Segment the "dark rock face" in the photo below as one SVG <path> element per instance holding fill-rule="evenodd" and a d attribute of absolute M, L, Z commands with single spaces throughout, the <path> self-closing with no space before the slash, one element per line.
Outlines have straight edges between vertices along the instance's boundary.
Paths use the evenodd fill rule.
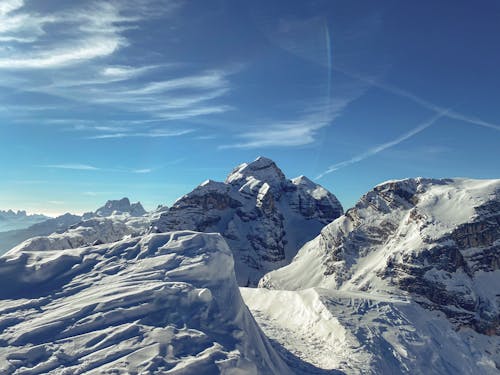
<path fill-rule="evenodd" d="M 318 234 L 323 226 L 331 222 L 342 214 L 342 207 L 336 198 L 322 187 L 303 177 L 289 181 L 272 160 L 260 157 L 250 164 L 242 164 L 231 172 L 224 183 L 207 180 L 190 193 L 177 200 L 153 225 L 151 231 L 162 232 L 177 230 L 189 230 L 221 233 L 228 242 L 235 255 L 236 276 L 240 285 L 255 285 L 264 273 L 289 263 L 300 247 Z"/>

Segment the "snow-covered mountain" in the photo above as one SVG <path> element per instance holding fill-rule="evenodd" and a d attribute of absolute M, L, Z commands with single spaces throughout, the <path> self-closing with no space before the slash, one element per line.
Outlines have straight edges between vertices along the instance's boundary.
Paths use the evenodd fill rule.
<path fill-rule="evenodd" d="M 128 198 L 125 197 L 119 200 L 108 200 L 105 205 L 99 208 L 94 212 L 85 213 L 83 216 L 83 220 L 89 219 L 95 217 L 108 217 L 116 215 L 129 215 L 133 217 L 137 217 L 146 214 L 146 211 L 143 207 L 140 202 L 133 203 L 131 204 Z"/>
<path fill-rule="evenodd" d="M 336 345 L 345 346 L 345 351 L 339 354 L 333 349 L 334 365 L 353 373 L 387 373 L 498 373 L 500 366 L 500 313 L 500 180 L 434 179 L 417 178 L 390 182 L 379 185 L 362 197 L 355 207 L 324 228 L 319 236 L 305 245 L 291 264 L 264 276 L 260 283 L 261 287 L 291 291 L 268 292 L 259 290 L 248 292 L 248 303 L 261 320 L 278 322 L 271 331 L 278 333 L 290 313 L 290 304 L 280 298 L 299 301 L 303 308 L 314 313 L 319 317 L 311 331 L 325 330 L 322 335 L 345 343 Z M 362 352 L 373 357 L 362 359 L 357 366 L 346 359 Z M 313 295 L 317 302 L 310 302 L 308 295 Z M 284 329 L 302 329 L 297 325 Z M 345 357 L 347 363 L 336 362 Z M 374 363 L 365 368 L 362 363 Z M 426 362 L 421 358 L 433 358 Z"/>
<path fill-rule="evenodd" d="M 115 242 L 126 237 L 135 237 L 145 232 L 153 220 L 158 218 L 159 214 L 154 212 L 148 215 L 140 203 L 130 204 L 129 198 L 125 198 L 118 200 L 108 200 L 105 205 L 94 212 L 85 213 L 82 217 L 76 215 L 74 223 L 70 221 L 70 225 L 62 225 L 58 223 L 63 227 L 58 230 L 51 230 L 48 235 L 44 233 L 40 235 L 31 236 L 26 240 L 17 244 L 14 249 L 19 250 L 29 250 L 33 251 L 73 249 L 77 247 Z M 49 224 L 49 230 L 54 228 Z"/>
<path fill-rule="evenodd" d="M 244 304 L 235 279 L 232 254 L 224 240 L 219 234 L 203 234 L 191 232 L 151 234 L 110 244 L 57 251 L 36 251 L 20 250 L 12 251 L 0 259 L 0 336 L 0 374 L 102 374 L 106 373 L 135 374 L 291 374 L 290 370 L 271 346 Z"/>
<path fill-rule="evenodd" d="M 0 374 L 72 373 L 278 374 L 498 374 L 500 370 L 500 180 L 436 179 L 419 178 L 385 182 L 363 196 L 355 206 L 342 215 L 342 208 L 333 194 L 302 176 L 289 181 L 275 163 L 263 157 L 234 169 L 224 182 L 206 181 L 168 208 L 163 206 L 148 214 L 127 199 L 107 202 L 105 206 L 83 217 L 67 217 L 77 221 L 50 235 L 28 239 L 0 259 L 0 328 Z M 236 286 L 252 285 L 267 271 L 256 289 Z"/>
<path fill-rule="evenodd" d="M 261 157 L 250 163 L 244 163 L 233 170 L 224 183 L 207 180 L 190 193 L 180 198 L 169 208 L 162 206 L 148 215 L 140 203 L 131 204 L 128 198 L 108 201 L 103 207 L 85 214 L 74 223 L 60 230 L 35 231 L 31 228 L 15 237 L 15 241 L 8 242 L 11 247 L 15 245 L 17 250 L 61 250 L 94 244 L 115 242 L 127 236 L 137 236 L 147 231 L 151 233 L 184 230 L 221 233 L 229 244 L 235 256 L 237 279 L 240 285 L 255 285 L 266 272 L 288 264 L 302 245 L 316 236 L 324 226 L 342 214 L 343 210 L 335 196 L 303 176 L 289 181 L 272 160 Z"/>
<path fill-rule="evenodd" d="M 222 234 L 228 243 L 234 254 L 237 279 L 241 286 L 255 285 L 266 272 L 276 269 L 289 263 L 303 244 L 316 236 L 324 225 L 328 224 L 343 213 L 342 206 L 333 194 L 303 176 L 289 181 L 272 160 L 260 156 L 254 162 L 241 164 L 230 173 L 224 183 L 207 180 L 190 193 L 178 199 L 153 225 L 152 232 L 162 232 L 176 230 L 191 230 L 203 232 L 217 232 Z"/>
<path fill-rule="evenodd" d="M 23 210 L 19 211 L 7 210 L 6 211 L 0 210 L 0 232 L 22 229 L 26 228 L 32 225 L 49 219 L 46 215 L 34 214 L 29 215 Z"/>
<path fill-rule="evenodd" d="M 139 202 L 131 204 L 128 198 L 123 198 L 119 200 L 108 200 L 106 204 L 95 211 L 86 213 L 82 216 L 67 213 L 58 217 L 41 222 L 23 230 L 0 233 L 0 254 L 16 246 L 23 249 L 40 250 L 55 250 L 67 249 L 95 243 L 108 243 L 117 241 L 128 235 L 137 235 L 144 232 L 159 214 L 154 212 L 148 217 L 141 217 L 147 213 Z"/>
<path fill-rule="evenodd" d="M 0 233 L 0 255 L 27 239 L 39 236 L 46 236 L 52 233 L 65 231 L 71 226 L 81 221 L 81 216 L 68 213 L 66 214 L 34 224 L 27 228 L 23 229 L 9 231 Z"/>

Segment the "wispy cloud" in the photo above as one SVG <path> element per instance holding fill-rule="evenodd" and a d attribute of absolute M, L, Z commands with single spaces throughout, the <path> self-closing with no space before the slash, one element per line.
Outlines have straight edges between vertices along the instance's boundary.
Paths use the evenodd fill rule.
<path fill-rule="evenodd" d="M 199 75 L 189 76 L 162 81 L 149 83 L 138 89 L 129 91 L 124 93 L 128 94 L 141 95 L 166 92 L 183 89 L 218 89 L 227 86 L 228 83 L 223 72 L 213 71 L 214 72 L 209 72 Z"/>
<path fill-rule="evenodd" d="M 229 105 L 212 103 L 213 100 L 220 98 L 229 92 L 230 87 L 224 72 L 217 72 L 218 79 L 208 85 L 203 76 L 186 76 L 175 80 L 182 80 L 183 83 L 167 81 L 136 84 L 131 84 L 119 87 L 107 86 L 87 88 L 83 90 L 79 87 L 69 87 L 62 93 L 58 89 L 47 88 L 48 93 L 65 96 L 74 100 L 100 105 L 107 105 L 129 111 L 139 112 L 150 115 L 153 119 L 176 120 L 226 112 L 234 109 Z"/>
<path fill-rule="evenodd" d="M 19 11 L 24 7 L 25 3 L 24 0 L 3 0 L 0 4 L 0 42 L 31 43 L 35 41 L 45 33 L 44 26 L 54 21 L 53 16 L 41 16 L 37 14 L 31 14 Z"/>
<path fill-rule="evenodd" d="M 90 191 L 87 191 L 82 193 L 82 194 L 86 196 L 93 196 L 91 197 L 97 196 L 102 193 L 98 192 Z"/>
<path fill-rule="evenodd" d="M 75 170 L 88 171 L 97 171 L 101 169 L 94 166 L 86 164 L 80 164 L 76 163 L 74 164 L 70 163 L 68 164 L 59 164 L 43 165 L 42 167 L 48 168 L 61 169 Z"/>
<path fill-rule="evenodd" d="M 121 33 L 125 25 L 134 20 L 121 15 L 121 10 L 117 5 L 94 2 L 84 8 L 76 10 L 67 10 L 46 15 L 40 14 L 30 10 L 22 0 L 15 1 L 8 0 L 0 16 L 0 37 L 3 42 L 13 41 L 18 43 L 8 44 L 9 49 L 8 54 L 0 54 L 0 69 L 18 70 L 23 69 L 47 69 L 70 65 L 84 61 L 113 54 L 118 49 L 128 44 Z M 54 30 L 64 25 L 66 38 L 50 38 L 46 31 L 49 23 Z"/>
<path fill-rule="evenodd" d="M 152 172 L 154 170 L 151 168 L 145 168 L 143 169 L 136 169 L 132 171 L 133 173 L 142 174 L 147 174 Z"/>
<path fill-rule="evenodd" d="M 435 123 L 441 118 L 445 116 L 449 113 L 449 110 L 444 110 L 406 133 L 390 141 L 374 147 L 349 159 L 332 165 L 326 170 L 316 177 L 316 179 L 320 179 L 326 175 L 340 169 L 359 162 L 364 160 L 381 152 L 387 149 L 395 146 L 419 133 L 428 128 Z"/>
<path fill-rule="evenodd" d="M 345 75 L 390 93 L 397 96 L 408 99 L 425 108 L 438 113 L 446 112 L 445 117 L 466 122 L 471 124 L 488 128 L 500 131 L 500 125 L 485 121 L 481 119 L 460 113 L 453 110 L 446 110 L 445 108 L 430 102 L 410 92 L 384 82 L 352 72 L 334 65 L 332 69 Z"/>
<path fill-rule="evenodd" d="M 352 102 L 356 100 L 366 92 L 366 85 L 351 85 L 347 87 L 338 86 L 338 91 L 335 96 L 311 103 L 303 104 L 303 107 L 308 108 L 297 120 L 281 121 L 272 120 L 257 126 L 252 126 L 251 130 L 241 133 L 236 136 L 239 141 L 232 144 L 219 145 L 219 149 L 240 148 L 247 149 L 265 147 L 286 147 L 307 145 L 316 141 L 318 132 L 323 128 L 332 124 Z"/>
<path fill-rule="evenodd" d="M 112 191 L 85 191 L 81 194 L 85 196 L 95 197 L 103 195 L 114 196 L 120 194 L 120 193 Z"/>
<path fill-rule="evenodd" d="M 115 168 L 110 168 L 98 167 L 91 165 L 87 164 L 71 163 L 65 164 L 56 164 L 42 165 L 39 167 L 55 169 L 60 169 L 78 171 L 91 171 L 106 172 L 123 173 L 144 174 L 148 174 L 153 172 L 159 168 L 148 167 L 146 168 L 123 168 L 119 167 Z M 165 165 L 176 164 L 180 162 L 185 159 L 178 159 L 171 162 L 167 162 Z"/>
<path fill-rule="evenodd" d="M 484 127 L 499 131 L 500 126 L 480 119 L 457 112 L 451 109 L 447 109 L 426 100 L 410 92 L 375 79 L 357 74 L 336 66 L 331 66 L 334 70 L 362 82 L 402 98 L 408 99 L 424 108 L 435 112 L 435 116 L 399 137 L 391 141 L 372 148 L 352 158 L 332 165 L 325 171 L 315 178 L 319 179 L 337 170 L 356 163 L 366 159 L 398 144 L 414 136 L 432 125 L 441 118 L 445 117 L 462 121 L 475 125 Z"/>
<path fill-rule="evenodd" d="M 78 45 L 71 48 L 63 49 L 59 49 L 27 56 L 7 58 L 0 58 L 0 68 L 21 69 L 37 69 L 59 67 L 59 66 L 109 55 L 119 48 L 120 44 L 120 40 L 110 40 L 102 38 L 94 38 L 81 41 Z"/>
<path fill-rule="evenodd" d="M 111 133 L 98 135 L 87 137 L 89 139 L 104 139 L 117 138 L 140 137 L 149 137 L 154 138 L 171 137 L 175 137 L 191 133 L 195 130 L 191 129 L 187 129 L 170 131 L 154 129 L 148 132 L 137 132 Z"/>
<path fill-rule="evenodd" d="M 4 16 L 9 13 L 23 6 L 24 1 L 22 0 L 4 0 L 0 5 L 0 16 Z"/>
<path fill-rule="evenodd" d="M 55 205 L 61 205 L 66 203 L 66 202 L 58 200 L 51 200 L 47 201 L 47 203 Z"/>
<path fill-rule="evenodd" d="M 194 138 L 194 139 L 201 140 L 209 140 L 217 138 L 217 136 L 213 134 L 209 134 L 211 135 L 203 135 L 195 137 Z"/>
<path fill-rule="evenodd" d="M 102 66 L 88 67 L 87 72 L 87 76 L 75 78 L 73 77 L 61 77 L 46 87 L 42 87 L 39 89 L 55 89 L 72 88 L 76 89 L 85 86 L 98 86 L 125 81 L 140 77 L 157 69 L 167 68 L 175 64 L 157 64 L 159 65 L 131 66 L 110 65 L 108 66 L 104 65 Z"/>
<path fill-rule="evenodd" d="M 46 184 L 50 182 L 51 181 L 45 180 L 31 180 L 27 179 L 25 180 L 10 180 L 6 182 L 10 184 L 31 185 Z"/>
<path fill-rule="evenodd" d="M 148 22 L 151 18 L 170 15 L 184 2 L 177 0 L 118 0 L 110 2 L 91 1 L 80 3 L 66 3 L 55 12 L 43 12 L 34 10 L 33 4 L 23 0 L 3 0 L 0 7 L 0 85 L 21 92 L 41 94 L 53 98 L 52 103 L 61 100 L 60 110 L 64 112 L 69 102 L 82 103 L 89 107 L 98 107 L 142 115 L 144 119 L 141 124 L 156 120 L 171 121 L 218 114 L 232 110 L 232 106 L 214 102 L 228 93 L 232 89 L 228 78 L 236 69 L 214 69 L 198 71 L 174 61 L 136 65 L 133 59 L 123 65 L 123 51 L 136 43 L 135 35 L 127 31 L 141 27 L 141 22 Z M 111 124 L 108 130 L 104 127 L 92 129 L 101 134 L 91 134 L 90 139 L 104 139 L 153 136 L 166 137 L 175 135 L 163 131 L 150 135 L 150 129 L 135 131 L 124 130 L 123 126 Z M 26 104 L 27 110 L 19 114 L 6 103 L 2 107 L 15 116 L 24 119 L 30 119 L 30 104 Z M 37 106 L 37 111 L 43 112 L 44 108 Z M 45 108 L 49 112 L 55 108 Z"/>
<path fill-rule="evenodd" d="M 228 144 L 219 146 L 220 149 L 237 148 L 252 148 L 282 146 L 284 147 L 291 146 L 298 146 L 308 144 L 314 142 L 317 131 L 323 127 L 328 125 L 333 121 L 333 117 L 321 118 L 315 118 L 315 115 L 310 115 L 298 120 L 271 124 L 262 128 L 240 134 L 237 137 L 243 141 L 232 144 Z"/>

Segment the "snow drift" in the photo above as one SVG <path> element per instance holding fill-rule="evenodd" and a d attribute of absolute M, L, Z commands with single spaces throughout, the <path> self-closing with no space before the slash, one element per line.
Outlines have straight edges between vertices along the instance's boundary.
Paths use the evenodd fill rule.
<path fill-rule="evenodd" d="M 450 321 L 416 303 L 406 296 L 384 295 L 380 294 L 312 288 L 299 291 L 289 291 L 241 288 L 244 299 L 267 336 L 304 361 L 324 370 L 321 374 L 337 374 L 341 371 L 346 374 L 409 374 L 416 375 L 497 374 L 500 361 L 500 336 L 486 336 L 467 328 L 457 331 Z"/>
<path fill-rule="evenodd" d="M 206 374 L 286 374 L 289 370 L 267 341 L 243 302 L 235 280 L 232 254 L 220 234 L 205 234 L 186 231 L 148 235 L 120 241 L 110 245 L 101 245 L 62 250 L 13 250 L 0 259 L 0 328 L 0 374 L 74 374 L 131 373 Z"/>

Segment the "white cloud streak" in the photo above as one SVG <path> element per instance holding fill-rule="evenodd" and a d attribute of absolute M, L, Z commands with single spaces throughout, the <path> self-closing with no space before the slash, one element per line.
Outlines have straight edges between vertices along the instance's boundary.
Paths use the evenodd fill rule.
<path fill-rule="evenodd" d="M 195 89 L 199 90 L 216 89 L 227 86 L 227 81 L 224 72 L 208 72 L 204 74 L 178 78 L 164 81 L 150 83 L 138 89 L 124 92 L 124 94 L 141 95 L 169 92 L 169 91 L 185 89 Z"/>
<path fill-rule="evenodd" d="M 54 169 L 72 170 L 75 171 L 98 171 L 113 172 L 124 173 L 145 174 L 152 173 L 154 170 L 154 168 L 138 168 L 134 169 L 116 168 L 104 168 L 96 167 L 92 165 L 85 164 L 71 163 L 65 164 L 57 164 L 43 165 L 39 167 Z"/>
<path fill-rule="evenodd" d="M 78 46 L 74 46 L 70 48 L 63 48 L 42 53 L 20 57 L 6 58 L 0 58 L 0 68 L 21 69 L 35 69 L 54 68 L 95 58 L 110 55 L 120 47 L 121 42 L 118 40 L 99 38 L 87 39 L 89 40 L 80 41 Z"/>
<path fill-rule="evenodd" d="M 11 12 L 20 8 L 24 5 L 24 1 L 22 0 L 3 0 L 0 4 L 0 16 L 4 16 Z"/>
<path fill-rule="evenodd" d="M 280 123 L 272 124 L 263 129 L 243 133 L 238 136 L 243 142 L 232 144 L 228 144 L 219 146 L 220 149 L 240 148 L 247 149 L 263 147 L 268 147 L 281 146 L 285 147 L 305 145 L 314 142 L 316 133 L 321 128 L 328 125 L 333 120 L 329 119 L 315 120 L 313 116 L 309 116 L 300 120 Z"/>
<path fill-rule="evenodd" d="M 349 159 L 332 165 L 326 170 L 316 177 L 316 179 L 320 179 L 326 175 L 345 167 L 357 163 L 377 154 L 389 148 L 393 147 L 425 130 L 435 123 L 441 118 L 447 116 L 450 110 L 445 110 L 438 113 L 428 120 L 419 125 L 408 132 L 395 139 L 390 141 L 374 147 Z"/>
<path fill-rule="evenodd" d="M 175 130 L 171 131 L 163 130 L 154 130 L 147 132 L 133 132 L 125 133 L 127 132 L 118 133 L 114 133 L 104 134 L 87 137 L 87 139 L 102 139 L 119 138 L 142 137 L 154 138 L 175 137 L 180 136 L 191 133 L 195 130 L 191 129 L 184 129 L 182 130 Z"/>
<path fill-rule="evenodd" d="M 142 169 L 137 169 L 132 171 L 133 173 L 142 174 L 147 174 L 152 172 L 154 170 L 150 168 L 144 168 Z"/>
<path fill-rule="evenodd" d="M 287 147 L 307 145 L 315 142 L 317 134 L 321 129 L 332 124 L 335 119 L 341 115 L 343 110 L 350 104 L 364 94 L 366 87 L 353 86 L 352 87 L 344 88 L 343 97 L 337 96 L 332 98 L 328 98 L 326 103 L 315 105 L 308 103 L 305 107 L 311 108 L 297 120 L 275 122 L 277 121 L 271 121 L 266 124 L 260 126 L 256 126 L 251 130 L 236 136 L 243 141 L 219 146 L 219 149 L 228 149 L 235 148 L 248 149 L 264 147 Z"/>
<path fill-rule="evenodd" d="M 500 125 L 495 124 L 451 110 L 447 110 L 440 106 L 430 102 L 410 92 L 389 84 L 367 77 L 346 70 L 337 66 L 333 66 L 332 69 L 345 75 L 370 85 L 397 96 L 408 99 L 425 108 L 438 113 L 446 112 L 446 117 L 476 125 L 500 131 Z"/>
<path fill-rule="evenodd" d="M 97 171 L 101 169 L 91 165 L 83 164 L 76 164 L 69 163 L 67 164 L 57 164 L 47 165 L 41 166 L 45 168 L 62 169 L 74 170 L 87 171 Z"/>
<path fill-rule="evenodd" d="M 178 73 L 174 68 L 187 66 L 175 62 L 137 66 L 131 60 L 130 65 L 115 62 L 114 58 L 118 51 L 134 44 L 131 34 L 125 34 L 127 30 L 139 28 L 143 22 L 159 16 L 168 15 L 180 6 L 183 1 L 171 0 L 118 0 L 110 2 L 91 1 L 79 3 L 67 3 L 56 12 L 40 13 L 33 10 L 32 4 L 22 0 L 2 0 L 0 6 L 0 86 L 21 92 L 42 94 L 64 102 L 60 107 L 47 109 L 67 111 L 69 101 L 92 107 L 103 107 L 112 111 L 124 111 L 142 115 L 144 121 L 137 121 L 139 125 L 159 120 L 170 121 L 219 114 L 232 110 L 231 106 L 213 102 L 227 94 L 230 89 L 229 75 L 236 71 L 209 70 Z M 91 139 L 106 139 L 132 137 L 166 137 L 176 135 L 161 131 L 150 135 L 149 130 L 127 131 L 120 124 L 114 129 L 93 129 L 108 134 L 97 134 Z M 25 120 L 30 118 L 30 103 L 23 112 L 9 110 L 14 116 Z M 5 104 L 7 111 L 12 106 Z"/>
<path fill-rule="evenodd" d="M 367 77 L 333 66 L 332 69 L 356 80 L 363 82 L 399 97 L 408 99 L 424 108 L 432 111 L 437 114 L 430 119 L 403 135 L 391 141 L 372 148 L 350 159 L 332 165 L 325 171 L 315 178 L 320 179 L 326 175 L 337 170 L 364 160 L 383 151 L 388 148 L 395 146 L 419 133 L 432 125 L 438 120 L 443 117 L 459 120 L 467 123 L 500 131 L 500 126 L 483 120 L 459 113 L 453 110 L 444 108 L 428 101 L 410 92 L 374 79 Z"/>
<path fill-rule="evenodd" d="M 0 11 L 0 41 L 5 42 L 12 41 L 23 42 L 21 46 L 14 44 L 8 45 L 8 52 L 0 55 L 0 69 L 16 70 L 25 69 L 35 70 L 57 68 L 74 64 L 100 57 L 109 56 L 121 47 L 127 45 L 127 41 L 121 34 L 125 23 L 134 20 L 121 15 L 121 9 L 117 5 L 93 2 L 84 9 L 57 12 L 49 15 L 41 15 L 29 10 L 23 1 L 8 1 Z M 65 28 L 64 37 L 52 38 L 46 34 L 46 28 L 49 24 Z"/>
<path fill-rule="evenodd" d="M 44 90 L 43 86 L 40 91 L 46 91 L 50 92 L 50 88 L 54 90 L 68 88 L 78 89 L 83 86 L 94 86 L 105 85 L 130 80 L 141 76 L 155 69 L 163 68 L 168 66 L 168 64 L 163 64 L 161 65 L 150 65 L 134 67 L 132 66 L 100 66 L 96 67 L 96 71 L 91 71 L 89 78 L 72 79 L 62 78 L 48 86 L 48 90 Z"/>

